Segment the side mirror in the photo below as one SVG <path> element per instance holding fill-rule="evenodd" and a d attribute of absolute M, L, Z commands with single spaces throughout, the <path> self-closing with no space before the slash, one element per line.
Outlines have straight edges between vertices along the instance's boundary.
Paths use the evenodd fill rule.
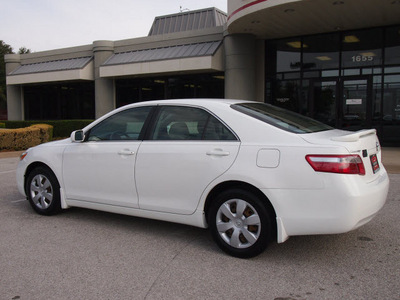
<path fill-rule="evenodd" d="M 71 141 L 73 142 L 80 143 L 84 141 L 85 136 L 83 130 L 76 130 L 71 133 Z"/>

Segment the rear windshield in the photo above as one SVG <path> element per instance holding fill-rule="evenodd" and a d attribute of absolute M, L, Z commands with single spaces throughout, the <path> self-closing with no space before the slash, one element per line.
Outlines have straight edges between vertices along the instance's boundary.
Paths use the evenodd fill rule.
<path fill-rule="evenodd" d="M 279 128 L 293 133 L 311 133 L 329 130 L 333 129 L 333 128 L 316 120 L 310 118 L 291 111 L 267 104 L 263 103 L 244 103 L 240 104 L 235 104 L 231 106 L 234 109 L 257 119 Z"/>

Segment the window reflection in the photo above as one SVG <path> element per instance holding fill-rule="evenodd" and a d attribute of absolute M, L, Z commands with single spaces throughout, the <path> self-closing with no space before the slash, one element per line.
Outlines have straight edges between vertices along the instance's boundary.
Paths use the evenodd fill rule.
<path fill-rule="evenodd" d="M 398 142 L 400 135 L 400 74 L 396 75 L 389 75 L 384 77 L 384 88 L 383 111 L 383 134 L 386 141 L 393 142 Z"/>
<path fill-rule="evenodd" d="M 359 68 L 367 66 L 381 65 L 382 63 L 383 30 L 380 28 L 375 29 L 359 31 L 349 32 L 343 33 L 342 44 L 342 68 Z M 346 75 L 355 75 L 353 74 L 343 74 Z M 351 71 L 355 73 L 355 70 Z"/>
<path fill-rule="evenodd" d="M 340 35 L 337 33 L 331 34 L 308 37 L 304 37 L 303 43 L 307 45 L 307 48 L 303 48 L 303 70 L 313 69 L 322 70 L 327 70 L 331 69 L 336 70 L 339 68 L 339 46 Z"/>
<path fill-rule="evenodd" d="M 184 98 L 224 98 L 224 73 L 216 73 L 214 74 L 206 74 L 148 78 L 126 79 L 120 79 L 116 80 L 116 106 L 119 107 L 124 105 L 141 101 Z"/>
<path fill-rule="evenodd" d="M 94 84 L 91 82 L 84 82 L 80 83 L 49 84 L 26 86 L 24 88 L 24 108 L 25 120 L 47 120 L 70 119 L 93 119 L 94 117 L 95 106 L 94 95 Z"/>
<path fill-rule="evenodd" d="M 298 112 L 318 119 L 324 122 L 340 128 L 346 127 L 355 130 L 363 128 L 376 128 L 382 141 L 395 142 L 400 145 L 400 25 L 395 26 L 340 32 L 310 36 L 297 37 L 266 42 L 266 102 Z M 355 81 L 362 81 L 364 85 L 350 85 Z"/>
<path fill-rule="evenodd" d="M 385 42 L 386 40 L 385 55 L 385 64 L 387 65 L 396 64 L 400 64 L 400 26 L 395 26 L 397 27 L 388 28 L 386 31 L 386 35 Z"/>

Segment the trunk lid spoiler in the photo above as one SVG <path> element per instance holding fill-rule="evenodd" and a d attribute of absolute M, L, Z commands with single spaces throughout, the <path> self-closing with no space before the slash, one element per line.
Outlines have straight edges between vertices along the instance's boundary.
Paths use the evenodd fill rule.
<path fill-rule="evenodd" d="M 332 141 L 345 142 L 357 142 L 361 137 L 365 137 L 369 135 L 376 135 L 376 129 L 370 129 L 366 130 L 362 130 L 352 133 L 344 135 L 332 137 L 331 139 Z"/>

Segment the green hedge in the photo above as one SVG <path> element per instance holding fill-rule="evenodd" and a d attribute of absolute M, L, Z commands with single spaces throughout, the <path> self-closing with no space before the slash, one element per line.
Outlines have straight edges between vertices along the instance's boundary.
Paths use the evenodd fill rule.
<path fill-rule="evenodd" d="M 84 128 L 94 120 L 42 120 L 40 121 L 4 121 L 5 125 L 5 128 L 12 129 L 29 127 L 29 126 L 37 124 L 47 124 L 53 126 L 53 138 L 64 138 L 69 137 L 72 131 Z"/>
<path fill-rule="evenodd" d="M 5 123 L 0 123 L 0 128 L 6 128 L 5 125 Z"/>
<path fill-rule="evenodd" d="M 48 142 L 52 140 L 52 136 L 53 126 L 46 124 L 38 124 L 26 128 L 8 129 L 0 129 L 0 151 L 4 150 L 9 151 L 17 151 L 24 150 L 42 143 Z"/>

